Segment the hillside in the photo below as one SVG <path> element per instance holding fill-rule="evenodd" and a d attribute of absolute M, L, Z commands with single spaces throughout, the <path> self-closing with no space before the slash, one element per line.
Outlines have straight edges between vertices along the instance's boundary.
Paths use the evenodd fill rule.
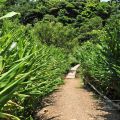
<path fill-rule="evenodd" d="M 101 2 L 98 0 L 1 0 L 0 3 L 0 119 L 7 120 L 31 120 L 35 119 L 34 116 L 38 107 L 38 105 L 44 97 L 52 92 L 57 89 L 59 85 L 64 83 L 64 77 L 68 72 L 69 68 L 77 64 L 80 64 L 79 74 L 81 75 L 81 78 L 86 86 L 89 82 L 97 88 L 102 94 L 106 95 L 109 99 L 118 101 L 120 98 L 120 41 L 119 37 L 120 31 L 120 5 L 118 0 L 112 0 L 108 2 Z"/>

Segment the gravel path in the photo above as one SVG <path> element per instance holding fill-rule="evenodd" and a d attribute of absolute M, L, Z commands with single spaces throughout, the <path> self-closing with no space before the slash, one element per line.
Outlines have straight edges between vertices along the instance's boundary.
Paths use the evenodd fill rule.
<path fill-rule="evenodd" d="M 80 78 L 76 78 L 70 79 L 67 75 L 67 79 L 65 79 L 65 84 L 61 86 L 58 90 L 48 97 L 44 99 L 45 106 L 42 110 L 38 112 L 37 116 L 39 116 L 39 120 L 120 120 L 120 117 L 118 113 L 107 105 L 101 101 L 95 98 L 95 95 L 90 91 L 83 88 L 83 85 L 81 81 L 80 83 Z"/>

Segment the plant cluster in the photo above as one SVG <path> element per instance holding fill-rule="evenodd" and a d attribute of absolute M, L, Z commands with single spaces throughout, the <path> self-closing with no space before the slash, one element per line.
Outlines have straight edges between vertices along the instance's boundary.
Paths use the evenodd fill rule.
<path fill-rule="evenodd" d="M 114 16 L 109 19 L 107 24 L 105 28 L 100 30 L 94 30 L 94 32 L 98 35 L 94 38 L 95 39 L 91 38 L 91 41 L 88 41 L 82 44 L 82 45 L 78 50 L 77 48 L 76 53 L 78 61 L 80 61 L 82 70 L 82 73 L 84 77 L 84 79 L 89 79 L 89 82 L 93 83 L 95 86 L 110 98 L 113 99 L 119 99 L 120 97 L 119 92 L 120 94 L 120 88 L 119 90 L 120 84 L 120 43 L 119 37 L 120 31 L 120 22 L 118 18 L 119 17 Z"/>
<path fill-rule="evenodd" d="M 62 49 L 51 46 L 47 47 L 46 45 L 42 45 L 40 41 L 32 36 L 32 30 L 31 32 L 30 27 L 31 26 L 25 27 L 21 25 L 16 27 L 14 26 L 8 26 L 12 29 L 7 32 L 6 33 L 7 29 L 6 25 L 4 26 L 2 30 L 2 34 L 0 38 L 0 88 L 0 119 L 13 119 L 15 120 L 24 119 L 28 120 L 33 118 L 29 115 L 33 115 L 33 113 L 40 103 L 40 99 L 47 94 L 51 92 L 55 89 L 56 89 L 57 85 L 62 83 L 63 82 L 61 78 L 61 77 L 69 66 L 69 60 L 67 60 L 67 57 Z M 8 25 L 9 21 L 7 21 Z M 13 25 L 13 22 L 12 24 L 9 25 Z"/>

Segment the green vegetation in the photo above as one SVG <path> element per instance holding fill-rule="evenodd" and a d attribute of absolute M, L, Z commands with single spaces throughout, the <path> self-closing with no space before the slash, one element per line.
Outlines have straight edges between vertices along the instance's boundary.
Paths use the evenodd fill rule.
<path fill-rule="evenodd" d="M 0 23 L 0 119 L 5 120 L 30 120 L 35 119 L 35 112 L 40 102 L 43 97 L 51 92 L 56 89 L 59 84 L 63 83 L 63 77 L 66 72 L 69 68 L 71 64 L 80 63 L 81 65 L 81 72 L 85 80 L 86 79 L 93 84 L 102 92 L 112 99 L 120 99 L 120 42 L 119 38 L 120 30 L 120 8 L 119 3 L 114 2 L 109 2 L 107 3 L 96 0 L 89 0 L 85 1 L 81 0 L 35 0 L 31 1 L 25 0 L 2 0 L 0 3 Z"/>
<path fill-rule="evenodd" d="M 13 26 L 9 26 L 7 27 L 12 29 L 9 33 L 6 33 L 6 28 L 3 27 L 2 35 L 0 41 L 1 42 L 0 47 L 1 52 L 0 53 L 0 75 L 1 73 L 0 80 L 0 109 L 4 112 L 14 113 L 14 115 L 19 116 L 22 120 L 24 115 L 24 117 L 29 117 L 29 116 L 36 107 L 41 97 L 51 92 L 55 89 L 58 84 L 62 83 L 61 75 L 63 74 L 69 65 L 69 61 L 64 53 L 65 52 L 61 49 L 56 48 L 53 46 L 47 47 L 46 45 L 42 45 L 39 40 L 34 38 L 32 31 L 30 27 L 25 27 L 21 25 L 17 25 L 17 27 Z M 7 118 L 8 115 L 5 116 L 4 113 L 0 113 L 2 118 Z M 7 26 L 9 22 L 10 21 L 7 21 Z M 10 25 L 13 25 L 13 23 L 10 23 Z M 29 29 L 30 31 L 26 30 Z"/>
<path fill-rule="evenodd" d="M 120 88 L 119 90 L 120 84 L 120 44 L 119 35 L 120 27 L 119 12 L 118 10 L 116 15 L 116 13 L 113 13 L 109 19 L 108 19 L 105 27 L 101 27 L 101 21 L 99 21 L 99 26 L 95 28 L 89 24 L 89 26 L 85 27 L 88 23 L 87 21 L 83 26 L 83 28 L 81 27 L 83 29 L 87 28 L 88 31 L 90 28 L 91 27 L 93 29 L 89 32 L 87 32 L 82 35 L 88 35 L 89 33 L 89 40 L 88 38 L 86 39 L 87 41 L 83 43 L 82 44 L 78 49 L 76 49 L 77 56 L 76 56 L 78 60 L 81 64 L 81 69 L 84 79 L 85 79 L 93 84 L 102 92 L 112 99 L 119 99 L 120 97 L 119 92 L 120 94 Z M 93 25 L 96 25 L 96 22 L 94 21 L 95 24 Z M 91 19 L 89 19 L 90 21 L 89 20 L 90 24 Z M 96 17 L 97 23 L 98 21 Z M 86 38 L 86 36 L 83 37 Z M 82 40 L 81 37 L 80 40 Z"/>

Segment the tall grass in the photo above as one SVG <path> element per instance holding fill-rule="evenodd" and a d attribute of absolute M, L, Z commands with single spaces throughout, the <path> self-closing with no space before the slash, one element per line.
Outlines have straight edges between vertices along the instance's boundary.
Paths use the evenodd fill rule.
<path fill-rule="evenodd" d="M 52 46 L 50 47 L 41 44 L 41 42 L 37 39 L 33 38 L 32 34 L 28 30 L 28 28 L 21 25 L 16 28 L 12 28 L 10 32 L 5 32 L 5 28 L 3 28 L 2 36 L 0 38 L 0 112 L 0 119 L 12 119 L 17 120 L 22 119 L 31 119 L 33 118 L 29 115 L 32 115 L 38 105 L 39 101 L 42 97 L 56 89 L 57 85 L 63 82 L 61 78 L 65 71 L 68 67 L 69 65 L 69 61 L 66 56 L 63 50 L 59 48 L 59 49 Z"/>

